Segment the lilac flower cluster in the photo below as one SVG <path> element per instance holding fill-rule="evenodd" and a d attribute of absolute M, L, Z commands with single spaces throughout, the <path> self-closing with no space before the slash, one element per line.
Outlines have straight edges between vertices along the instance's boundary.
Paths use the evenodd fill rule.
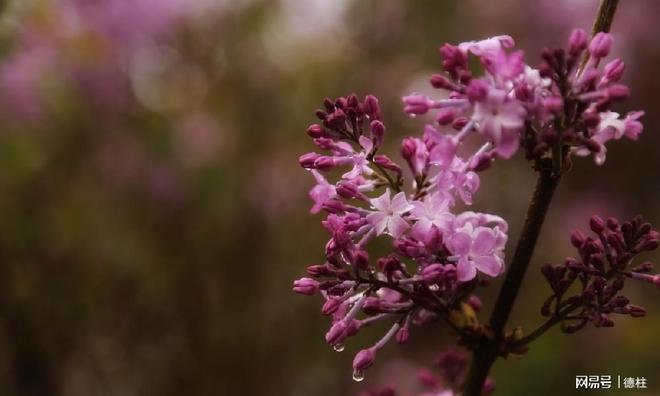
<path fill-rule="evenodd" d="M 493 144 L 478 157 L 483 165 L 496 156 L 509 159 L 522 145 L 529 160 L 552 159 L 556 165 L 566 161 L 571 153 L 582 157 L 594 153 L 595 162 L 600 165 L 605 161 L 605 142 L 625 137 L 636 141 L 643 128 L 639 120 L 643 112 L 632 112 L 622 118 L 610 110 L 612 103 L 626 99 L 630 93 L 628 87 L 620 83 L 625 64 L 619 59 L 614 59 L 600 68 L 602 61 L 610 52 L 613 40 L 608 33 L 598 33 L 589 43 L 584 30 L 576 29 L 570 36 L 568 49 L 545 49 L 542 54 L 543 62 L 539 68 L 533 68 L 524 63 L 522 51 L 513 51 L 514 43 L 510 36 L 498 36 L 483 41 L 462 43 L 457 46 L 446 44 L 440 48 L 445 73 L 431 76 L 431 85 L 448 93 L 441 99 L 435 100 L 423 95 L 415 94 L 404 97 L 405 111 L 412 115 L 421 115 L 435 109 L 435 123 L 442 127 L 450 126 L 462 130 L 454 139 L 462 142 L 472 131 L 480 134 Z M 468 68 L 468 55 L 476 55 L 485 74 L 477 79 Z M 583 66 L 580 62 L 586 55 L 589 59 Z M 555 167 L 555 173 L 561 173 L 563 166 Z"/>
<path fill-rule="evenodd" d="M 456 213 L 454 209 L 458 201 L 471 205 L 473 195 L 479 187 L 479 179 L 474 166 L 485 150 L 479 150 L 465 160 L 457 154 L 460 136 L 443 133 L 428 125 L 422 138 L 406 137 L 402 143 L 401 154 L 414 177 L 410 193 L 401 190 L 404 185 L 402 167 L 387 156 L 377 153 L 382 145 L 385 131 L 378 100 L 369 94 L 362 102 L 354 95 L 332 101 L 325 100 L 325 110 L 316 111 L 323 123 L 312 125 L 307 129 L 315 144 L 327 154 L 309 153 L 300 157 L 300 164 L 311 172 L 318 182 L 309 193 L 314 202 L 312 214 L 323 210 L 328 213 L 322 225 L 332 234 L 325 248 L 326 263 L 308 267 L 309 276 L 294 282 L 294 291 L 304 294 L 320 293 L 325 300 L 321 313 L 333 317 L 333 323 L 326 335 L 326 341 L 338 350 L 342 350 L 345 339 L 357 333 L 362 327 L 384 320 L 394 322 L 381 340 L 371 347 L 360 351 L 354 358 L 355 379 L 360 379 L 363 371 L 373 363 L 376 353 L 392 338 L 401 343 L 407 340 L 411 324 L 425 324 L 439 315 L 447 317 L 450 310 L 458 309 L 476 285 L 478 272 L 493 277 L 503 272 L 503 251 L 507 237 L 507 223 L 498 216 L 470 211 Z M 390 238 L 394 252 L 376 260 L 370 260 L 366 245 L 378 238 Z M 344 168 L 337 182 L 330 183 L 324 174 L 337 168 Z M 358 319 L 360 313 L 366 314 L 366 318 Z"/>
<path fill-rule="evenodd" d="M 434 112 L 433 122 L 425 126 L 422 137 L 405 137 L 401 143 L 401 155 L 413 179 L 408 187 L 404 181 L 404 167 L 381 152 L 386 130 L 378 100 L 369 94 L 362 101 L 355 95 L 324 101 L 324 108 L 315 112 L 321 123 L 309 125 L 307 132 L 322 153 L 310 152 L 299 157 L 300 165 L 311 172 L 317 182 L 309 193 L 314 203 L 311 213 L 327 212 L 323 225 L 331 235 L 325 247 L 325 262 L 307 267 L 308 276 L 294 281 L 293 291 L 307 295 L 320 294 L 325 301 L 321 311 L 333 319 L 325 339 L 336 350 L 341 351 L 345 340 L 378 321 L 392 323 L 378 343 L 357 353 L 353 361 L 354 379 L 361 380 L 379 352 L 392 338 L 402 344 L 408 339 L 411 324 L 423 325 L 437 318 L 444 319 L 467 346 L 488 330 L 471 319 L 480 303 L 472 293 L 484 276 L 495 277 L 503 272 L 508 223 L 492 214 L 456 210 L 457 203 L 471 205 L 481 182 L 478 173 L 488 168 L 496 158 L 511 158 L 521 147 L 538 170 L 558 177 L 567 167 L 571 153 L 581 156 L 593 153 L 599 165 L 605 160 L 605 142 L 624 137 L 636 139 L 642 130 L 638 111 L 621 118 L 609 110 L 613 102 L 627 98 L 629 89 L 619 83 L 624 66 L 618 58 L 599 69 L 601 61 L 611 51 L 612 37 L 600 32 L 589 43 L 585 31 L 575 30 L 570 37 L 568 49 L 543 50 L 543 63 L 537 70 L 524 63 L 522 51 L 513 50 L 514 42 L 508 35 L 440 47 L 444 73 L 431 76 L 431 85 L 447 93 L 441 100 L 414 93 L 403 98 L 405 112 L 413 116 Z M 368 245 L 379 239 L 390 239 L 393 251 L 374 260 L 368 253 Z M 482 143 L 474 152 L 458 153 L 469 136 L 481 137 Z M 470 57 L 478 58 L 484 74 L 476 78 L 468 66 Z M 599 301 L 597 315 L 605 314 L 606 302 Z"/>
<path fill-rule="evenodd" d="M 644 308 L 631 304 L 629 299 L 621 294 L 627 279 L 634 279 L 660 286 L 660 274 L 650 274 L 654 266 L 649 261 L 633 267 L 632 261 L 642 252 L 655 250 L 660 244 L 660 234 L 638 216 L 621 224 L 615 217 L 604 220 L 597 216 L 593 216 L 590 221 L 591 230 L 595 233 L 595 237 L 586 236 L 576 230 L 571 237 L 571 242 L 578 252 L 578 258 L 568 257 L 563 264 L 553 265 L 548 264 L 542 267 L 542 272 L 554 292 L 545 302 L 542 308 L 542 315 L 551 317 L 553 321 L 561 322 L 563 332 L 571 333 L 581 329 L 589 323 L 593 323 L 597 327 L 611 327 L 615 324 L 611 315 L 616 314 L 628 315 L 632 317 L 643 317 L 647 313 Z M 576 289 L 577 293 L 569 296 L 570 292 Z M 577 283 L 578 287 L 571 287 Z"/>

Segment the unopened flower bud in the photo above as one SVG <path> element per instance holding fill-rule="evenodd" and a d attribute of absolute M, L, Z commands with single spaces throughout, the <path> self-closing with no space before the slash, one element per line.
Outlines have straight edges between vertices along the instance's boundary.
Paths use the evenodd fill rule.
<path fill-rule="evenodd" d="M 364 113 L 372 120 L 381 120 L 381 112 L 378 99 L 373 95 L 366 95 L 363 106 L 364 108 Z"/>
<path fill-rule="evenodd" d="M 606 224 L 604 220 L 600 217 L 596 215 L 593 215 L 590 219 L 590 226 L 591 230 L 597 234 L 598 234 L 602 233 L 605 228 Z"/>
<path fill-rule="evenodd" d="M 604 75 L 606 80 L 610 82 L 616 82 L 620 80 L 622 76 L 625 69 L 625 64 L 621 59 L 617 58 L 607 63 L 604 67 Z"/>
<path fill-rule="evenodd" d="M 635 317 L 642 317 L 646 316 L 646 309 L 642 307 L 634 305 L 630 305 L 629 304 L 628 309 L 630 316 Z"/>
<path fill-rule="evenodd" d="M 456 110 L 453 108 L 441 108 L 436 114 L 436 119 L 435 117 L 436 122 L 440 125 L 447 125 L 451 123 L 455 118 L 456 114 Z"/>
<path fill-rule="evenodd" d="M 609 53 L 612 47 L 613 41 L 612 37 L 609 33 L 599 32 L 593 38 L 590 43 L 589 48 L 590 55 L 596 59 L 606 57 Z"/>
<path fill-rule="evenodd" d="M 579 230 L 575 230 L 571 235 L 571 242 L 574 247 L 579 248 L 581 247 L 585 240 L 585 236 Z"/>
<path fill-rule="evenodd" d="M 324 136 L 324 132 L 322 126 L 318 124 L 311 124 L 307 129 L 307 134 L 313 138 L 318 138 Z"/>
<path fill-rule="evenodd" d="M 336 312 L 337 310 L 341 305 L 342 304 L 342 300 L 338 298 L 329 298 L 324 304 L 322 307 L 321 312 L 324 315 L 330 315 Z"/>
<path fill-rule="evenodd" d="M 353 363 L 353 369 L 356 371 L 363 371 L 368 368 L 374 363 L 376 356 L 375 348 L 368 348 L 360 351 L 356 354 Z"/>
<path fill-rule="evenodd" d="M 609 98 L 615 101 L 620 101 L 624 100 L 628 98 L 630 94 L 630 90 L 626 85 L 620 84 L 614 84 L 608 88 L 608 94 Z"/>
<path fill-rule="evenodd" d="M 409 338 L 409 328 L 406 326 L 401 326 L 403 327 L 399 328 L 395 335 L 395 341 L 399 344 L 403 344 L 407 342 Z"/>
<path fill-rule="evenodd" d="M 334 345 L 343 341 L 346 337 L 346 331 L 348 326 L 344 320 L 340 320 L 333 324 L 326 334 L 325 337 L 326 342 L 331 345 Z"/>
<path fill-rule="evenodd" d="M 307 295 L 311 295 L 315 293 L 319 290 L 319 282 L 311 278 L 307 278 L 303 277 L 293 282 L 293 291 L 300 294 Z"/>
<path fill-rule="evenodd" d="M 574 29 L 569 38 L 569 54 L 573 56 L 577 56 L 578 55 L 587 48 L 588 42 L 588 37 L 586 32 L 582 29 Z"/>
<path fill-rule="evenodd" d="M 344 181 L 337 182 L 336 189 L 337 194 L 344 198 L 349 199 L 355 198 L 359 193 L 358 186 L 354 183 L 350 181 Z"/>
<path fill-rule="evenodd" d="M 301 166 L 306 169 L 311 169 L 315 168 L 315 161 L 322 156 L 317 153 L 311 152 L 312 153 L 307 153 L 300 156 L 298 161 Z"/>

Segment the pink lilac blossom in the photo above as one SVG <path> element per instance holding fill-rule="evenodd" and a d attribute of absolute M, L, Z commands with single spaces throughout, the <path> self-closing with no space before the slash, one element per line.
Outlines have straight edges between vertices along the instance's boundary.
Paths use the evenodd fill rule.
<path fill-rule="evenodd" d="M 462 43 L 457 46 L 446 44 L 439 49 L 445 74 L 434 74 L 430 80 L 432 87 L 449 91 L 446 99 L 437 100 L 415 93 L 403 97 L 404 111 L 413 116 L 435 111 L 437 128 L 454 128 L 459 131 L 451 137 L 454 146 L 459 145 L 466 137 L 475 132 L 492 144 L 480 157 L 484 164 L 494 157 L 511 158 L 521 146 L 530 160 L 548 158 L 554 145 L 578 156 L 594 155 L 594 161 L 600 166 L 605 160 L 605 142 L 625 138 L 636 140 L 643 128 L 639 120 L 644 112 L 636 111 L 623 116 L 610 110 L 613 103 L 627 99 L 629 88 L 619 82 L 626 65 L 618 58 L 603 64 L 603 59 L 608 56 L 613 44 L 612 35 L 605 33 L 596 34 L 589 43 L 587 33 L 577 28 L 571 35 L 567 49 L 545 49 L 542 54 L 543 62 L 537 69 L 524 63 L 522 51 L 513 51 L 514 41 L 510 36 L 499 36 L 485 40 Z M 468 68 L 469 56 L 476 56 L 484 70 L 484 76 L 474 76 Z M 582 66 L 580 62 L 586 50 L 589 62 Z"/>
<path fill-rule="evenodd" d="M 536 70 L 525 63 L 511 36 L 502 36 L 454 45 L 446 44 L 439 48 L 444 73 L 431 76 L 432 87 L 449 91 L 440 101 L 415 93 L 403 97 L 404 111 L 413 116 L 435 111 L 433 122 L 425 127 L 422 137 L 404 137 L 400 152 L 412 178 L 404 182 L 403 166 L 380 152 L 386 131 L 377 97 L 368 94 L 361 102 L 356 95 L 324 100 L 324 108 L 315 112 L 321 123 L 308 126 L 307 133 L 322 153 L 313 152 L 302 155 L 298 164 L 311 172 L 317 183 L 309 193 L 314 203 L 311 213 L 327 212 L 323 225 L 330 233 L 323 263 L 307 267 L 308 277 L 294 281 L 294 291 L 303 294 L 318 294 L 325 300 L 321 312 L 333 319 L 325 341 L 341 352 L 344 341 L 376 322 L 389 322 L 389 329 L 376 344 L 360 351 L 353 360 L 354 380 L 363 380 L 365 370 L 373 365 L 378 351 L 392 339 L 401 344 L 409 340 L 411 325 L 422 326 L 443 319 L 465 342 L 476 329 L 469 324 L 470 314 L 482 304 L 472 293 L 488 279 L 503 274 L 508 227 L 505 220 L 493 214 L 457 210 L 457 203 L 471 205 L 481 183 L 478 173 L 490 168 L 495 158 L 511 158 L 521 147 L 535 167 L 559 175 L 570 163 L 570 155 L 593 155 L 598 165 L 605 160 L 605 142 L 622 138 L 637 139 L 642 130 L 641 112 L 632 112 L 622 118 L 610 107 L 628 96 L 629 88 L 619 83 L 624 69 L 623 61 L 616 59 L 600 68 L 603 58 L 609 54 L 613 40 L 609 34 L 599 33 L 589 43 L 586 32 L 578 29 L 571 34 L 567 49 L 543 50 L 541 66 Z M 389 239 L 393 251 L 381 257 L 369 257 L 370 242 Z M 463 144 L 470 135 L 478 135 L 483 142 L 476 151 L 466 152 Z M 483 66 L 483 75 L 476 77 L 468 67 L 469 57 L 476 57 Z M 458 326 L 452 318 L 462 317 L 467 324 Z M 654 283 L 656 278 L 630 275 Z M 588 55 L 585 66 L 579 66 L 586 50 Z"/>
<path fill-rule="evenodd" d="M 455 135 L 427 125 L 422 138 L 410 137 L 403 139 L 400 153 L 414 177 L 406 187 L 401 166 L 388 157 L 378 152 L 382 146 L 385 129 L 377 99 L 369 94 L 362 102 L 355 95 L 324 101 L 325 109 L 315 112 L 322 123 L 312 125 L 306 130 L 322 153 L 313 152 L 302 155 L 299 160 L 300 165 L 311 172 L 317 184 L 309 191 L 313 202 L 311 213 L 327 212 L 323 225 L 332 235 L 325 247 L 325 263 L 308 267 L 308 276 L 295 281 L 293 291 L 304 295 L 320 294 L 325 301 L 321 311 L 333 319 L 325 338 L 336 350 L 342 350 L 345 340 L 371 324 L 383 321 L 391 322 L 388 332 L 375 344 L 358 352 L 353 362 L 354 378 L 361 381 L 365 370 L 373 364 L 379 351 L 391 340 L 404 344 L 409 339 L 411 326 L 429 323 L 453 310 L 460 310 L 481 276 L 494 277 L 503 272 L 503 251 L 506 241 L 507 224 L 496 215 L 473 212 L 456 212 L 457 201 L 470 205 L 480 185 L 474 164 L 481 164 L 481 158 L 491 147 L 490 142 L 464 158 L 459 153 L 463 135 L 474 126 L 466 122 Z M 393 248 L 392 253 L 372 260 L 367 250 L 371 241 L 388 238 Z M 332 175 L 339 175 L 338 180 L 330 181 Z M 476 45 L 475 50 L 490 50 Z"/>

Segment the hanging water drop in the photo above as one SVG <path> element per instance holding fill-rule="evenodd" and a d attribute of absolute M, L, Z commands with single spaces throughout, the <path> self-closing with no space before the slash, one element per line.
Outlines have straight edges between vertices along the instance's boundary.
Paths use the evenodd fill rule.
<path fill-rule="evenodd" d="M 345 348 L 344 344 L 340 343 L 338 343 L 333 345 L 333 349 L 337 352 L 342 352 Z"/>
<path fill-rule="evenodd" d="M 354 381 L 359 382 L 363 381 L 365 377 L 364 372 L 360 370 L 354 370 L 353 373 L 352 377 Z"/>

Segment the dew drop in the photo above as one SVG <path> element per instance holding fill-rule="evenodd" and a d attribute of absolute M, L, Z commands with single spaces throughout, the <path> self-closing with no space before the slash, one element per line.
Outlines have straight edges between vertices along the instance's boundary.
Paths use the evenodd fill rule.
<path fill-rule="evenodd" d="M 342 352 L 345 348 L 344 344 L 340 343 L 338 343 L 333 345 L 333 349 L 337 352 Z"/>
<path fill-rule="evenodd" d="M 438 285 L 437 284 L 433 284 L 429 286 L 428 285 L 428 289 L 435 292 L 436 291 L 438 291 L 440 289 Z"/>
<path fill-rule="evenodd" d="M 364 372 L 360 370 L 354 370 L 353 373 L 352 377 L 354 381 L 359 382 L 363 381 L 365 377 Z"/>
<path fill-rule="evenodd" d="M 416 118 L 417 116 L 417 114 L 410 114 L 410 118 Z"/>

